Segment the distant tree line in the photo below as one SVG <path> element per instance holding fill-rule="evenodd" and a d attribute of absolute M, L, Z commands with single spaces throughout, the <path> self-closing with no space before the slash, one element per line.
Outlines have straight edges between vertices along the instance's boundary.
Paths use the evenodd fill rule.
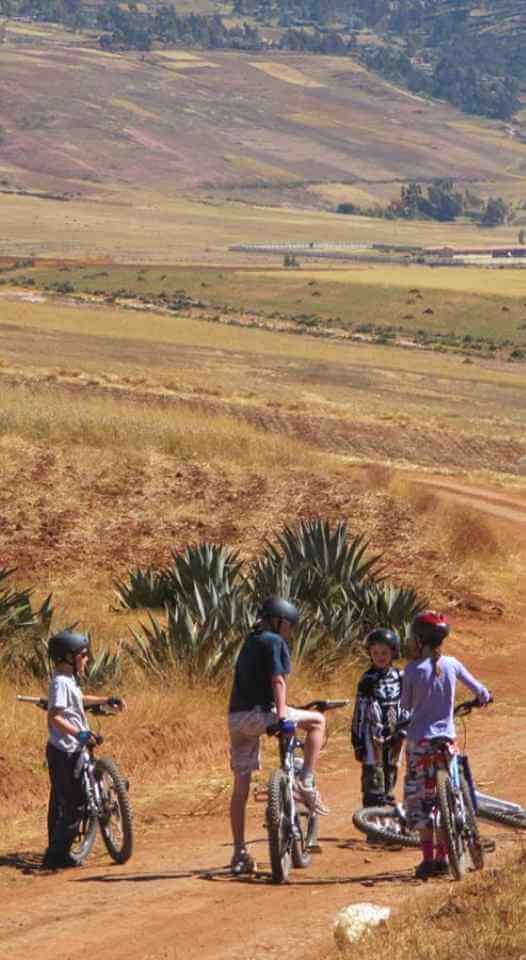
<path fill-rule="evenodd" d="M 512 218 L 512 208 L 501 198 L 491 197 L 486 201 L 470 190 L 463 192 L 456 190 L 453 181 L 447 178 L 438 178 L 424 188 L 419 182 L 411 181 L 406 185 L 402 185 L 399 198 L 384 207 L 379 204 L 366 208 L 350 202 L 338 204 L 337 213 L 379 217 L 390 219 L 430 219 L 444 222 L 456 220 L 460 215 L 486 226 L 492 227 L 503 223 Z"/>
<path fill-rule="evenodd" d="M 519 84 L 526 79 L 526 33 L 525 0 L 487 0 L 482 8 L 477 0 L 447 0 L 440 4 L 433 0 L 232 0 L 234 13 L 239 17 L 249 17 L 251 21 L 232 27 L 226 25 L 222 16 L 197 14 L 179 15 L 173 5 L 152 6 L 146 13 L 131 2 L 125 10 L 112 1 L 100 7 L 86 4 L 85 0 L 0 0 L 0 16 L 19 16 L 64 23 L 75 28 L 99 26 L 103 29 L 101 44 L 110 49 L 134 48 L 147 50 L 155 43 L 185 44 L 213 49 L 260 50 L 263 42 L 255 21 L 285 28 L 280 40 L 269 44 L 285 50 L 357 57 L 369 68 L 423 96 L 447 100 L 465 112 L 503 120 L 511 119 L 519 105 Z M 372 29 L 383 43 L 356 44 L 357 33 L 365 28 Z"/>
<path fill-rule="evenodd" d="M 100 8 L 96 22 L 105 32 L 100 39 L 101 46 L 108 48 L 136 48 L 142 50 L 149 50 L 154 42 L 204 47 L 210 49 L 228 48 L 233 49 L 256 50 L 260 48 L 262 43 L 258 30 L 246 22 L 241 26 L 227 27 L 219 14 L 210 16 L 197 14 L 179 15 L 173 5 L 163 5 L 153 13 L 139 12 L 135 4 L 129 4 L 127 9 L 123 9 L 115 3 L 111 2 Z"/>

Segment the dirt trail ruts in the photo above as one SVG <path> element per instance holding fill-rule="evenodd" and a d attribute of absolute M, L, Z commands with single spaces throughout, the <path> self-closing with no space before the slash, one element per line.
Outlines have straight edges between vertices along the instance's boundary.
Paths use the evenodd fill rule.
<path fill-rule="evenodd" d="M 499 491 L 481 487 L 455 479 L 443 478 L 430 478 L 419 476 L 417 482 L 434 488 L 450 497 L 454 498 L 455 502 L 460 502 L 502 520 L 509 521 L 523 525 L 522 536 L 526 536 L 526 497 L 521 497 L 508 492 Z"/>
<path fill-rule="evenodd" d="M 317 956 L 329 947 L 332 919 L 337 910 L 354 901 L 372 901 L 397 908 L 430 886 L 415 882 L 411 873 L 418 859 L 418 851 L 388 851 L 368 846 L 351 825 L 351 812 L 359 804 L 359 770 L 343 737 L 332 741 L 322 759 L 319 778 L 332 814 L 320 823 L 322 852 L 306 871 L 292 871 L 289 886 L 270 885 L 267 846 L 263 826 L 264 806 L 250 801 L 248 836 L 261 870 L 256 878 L 231 879 L 226 868 L 230 853 L 228 820 L 225 800 L 221 800 L 216 811 L 202 818 L 182 815 L 176 790 L 148 809 L 148 826 L 138 830 L 137 848 L 132 861 L 121 867 L 112 865 L 100 844 L 85 868 L 53 875 L 34 872 L 35 852 L 42 849 L 42 836 L 24 844 L 29 853 L 2 850 L 0 878 L 2 909 L 0 920 L 0 954 L 7 960 L 24 960 L 32 951 L 42 960 L 82 960 L 102 951 L 116 960 L 227 960 L 270 960 L 286 955 L 292 960 Z M 469 722 L 469 750 L 479 784 L 488 792 L 519 800 L 524 797 L 526 782 L 526 755 L 523 736 L 524 714 L 522 679 L 525 664 L 524 631 L 518 622 L 480 623 L 473 619 L 460 625 L 461 640 L 451 644 L 493 691 L 496 703 Z M 526 532 L 526 510 L 519 498 L 449 480 L 425 478 L 442 489 L 500 517 L 500 507 L 511 513 L 504 518 Z M 511 833 L 487 825 L 483 833 L 497 839 L 497 857 L 503 856 L 515 840 Z M 134 793 L 140 800 L 146 791 L 139 786 Z M 443 892 L 448 881 L 436 881 Z"/>

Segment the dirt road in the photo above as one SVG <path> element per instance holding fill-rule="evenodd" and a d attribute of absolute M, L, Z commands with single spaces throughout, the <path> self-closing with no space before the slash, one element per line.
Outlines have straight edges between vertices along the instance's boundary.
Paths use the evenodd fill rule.
<path fill-rule="evenodd" d="M 331 738 L 320 769 L 320 783 L 331 810 L 320 831 L 322 850 L 307 871 L 293 871 L 289 886 L 277 887 L 270 884 L 262 805 L 251 800 L 249 838 L 260 868 L 257 877 L 233 880 L 225 869 L 230 855 L 226 792 L 220 792 L 214 809 L 201 816 L 192 816 L 178 783 L 167 785 L 161 797 L 149 798 L 147 785 L 132 788 L 132 800 L 139 810 L 136 853 L 125 867 L 113 866 L 100 844 L 84 869 L 54 874 L 42 874 L 35 866 L 44 842 L 41 834 L 24 841 L 24 850 L 2 849 L 0 879 L 0 955 L 8 960 L 38 956 L 39 960 L 82 960 L 102 951 L 111 958 L 133 960 L 271 960 L 285 955 L 291 960 L 322 955 L 330 943 L 332 919 L 337 910 L 352 902 L 369 901 L 397 907 L 429 887 L 413 880 L 412 873 L 419 851 L 390 852 L 368 846 L 352 826 L 351 815 L 359 800 L 358 770 L 352 759 L 345 735 Z M 469 750 L 480 786 L 489 792 L 521 801 L 526 791 L 526 752 L 522 730 L 526 713 L 522 685 L 526 656 L 522 647 L 524 634 L 517 621 L 482 624 L 474 620 L 460 623 L 460 640 L 450 645 L 494 691 L 496 704 L 469 721 Z M 470 505 L 487 504 L 494 516 L 498 507 L 511 511 L 505 520 L 525 530 L 526 509 L 519 496 L 500 495 L 459 484 L 453 495 L 471 497 Z M 514 839 L 511 834 L 491 826 L 483 832 L 498 839 L 496 856 L 504 856 Z M 451 485 L 440 479 L 441 488 Z"/>

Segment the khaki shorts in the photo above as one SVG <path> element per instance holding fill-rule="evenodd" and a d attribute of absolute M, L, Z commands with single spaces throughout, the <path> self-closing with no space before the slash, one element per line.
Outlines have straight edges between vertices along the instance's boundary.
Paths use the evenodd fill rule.
<path fill-rule="evenodd" d="M 247 775 L 261 767 L 260 737 L 266 733 L 268 727 L 276 723 L 276 711 L 265 711 L 260 707 L 256 707 L 249 711 L 230 713 L 228 718 L 230 739 L 230 765 L 233 772 L 243 775 Z M 298 724 L 302 721 L 311 720 L 314 716 L 313 712 L 287 707 L 287 719 L 291 720 Z"/>

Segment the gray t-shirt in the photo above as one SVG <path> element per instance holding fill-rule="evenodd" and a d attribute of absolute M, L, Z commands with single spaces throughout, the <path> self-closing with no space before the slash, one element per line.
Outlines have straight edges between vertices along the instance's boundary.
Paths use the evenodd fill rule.
<path fill-rule="evenodd" d="M 88 726 L 84 710 L 82 692 L 74 678 L 63 674 L 56 674 L 50 681 L 48 691 L 48 710 L 55 708 L 63 710 L 63 716 L 79 730 L 86 729 Z M 67 753 L 74 753 L 80 749 L 79 741 L 75 736 L 61 732 L 51 724 L 48 712 L 48 721 L 49 741 L 54 747 Z"/>

